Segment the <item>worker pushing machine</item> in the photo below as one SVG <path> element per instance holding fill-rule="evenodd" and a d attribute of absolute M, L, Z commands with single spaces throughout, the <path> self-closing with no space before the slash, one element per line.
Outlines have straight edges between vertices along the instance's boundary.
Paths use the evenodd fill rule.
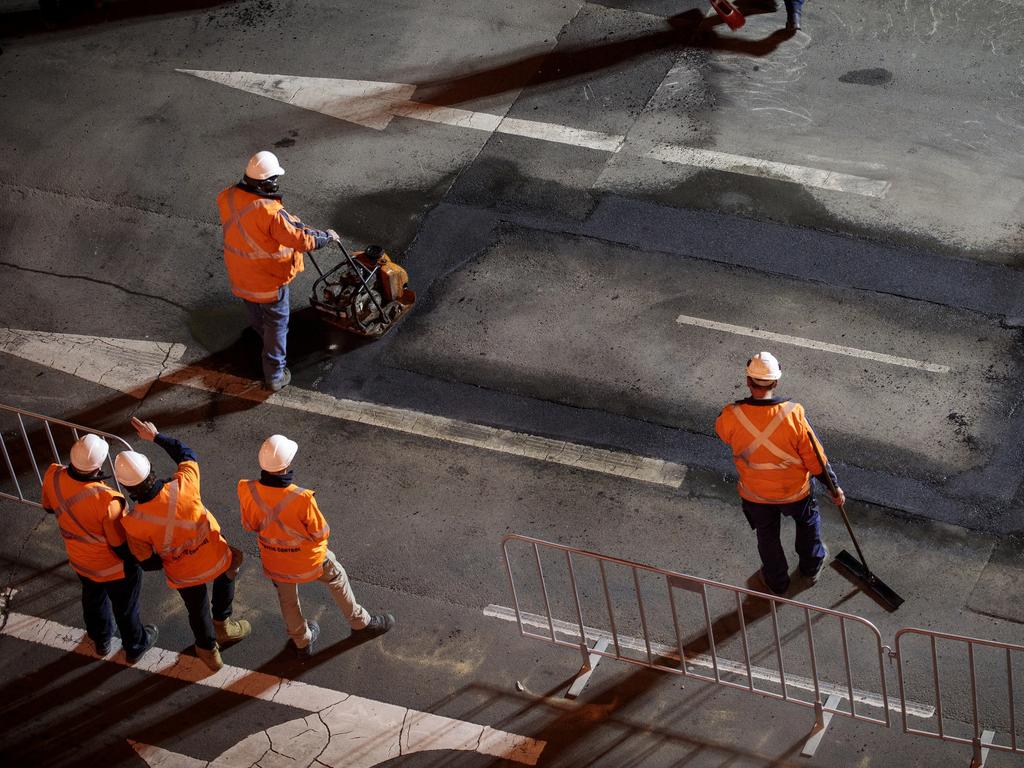
<path fill-rule="evenodd" d="M 198 657 L 214 671 L 223 667 L 219 646 L 245 638 L 251 631 L 249 621 L 231 619 L 236 576 L 243 557 L 241 551 L 231 547 L 221 534 L 217 519 L 205 508 L 200 495 L 200 471 L 196 454 L 185 444 L 159 432 L 154 424 L 133 418 L 131 423 L 141 439 L 157 443 L 178 465 L 177 471 L 170 480 L 157 480 L 146 455 L 132 451 L 120 452 L 115 460 L 115 475 L 135 503 L 124 519 L 124 526 L 136 556 L 142 560 L 156 554 L 161 561 L 168 586 L 178 591 L 186 607 Z"/>
<path fill-rule="evenodd" d="M 262 472 L 259 480 L 240 480 L 237 486 L 243 528 L 257 533 L 264 572 L 275 586 L 287 632 L 300 658 L 312 656 L 320 631 L 318 623 L 304 618 L 298 595 L 298 584 L 319 581 L 326 584 L 333 598 L 352 628 L 354 634 L 369 636 L 385 633 L 394 625 L 394 617 L 387 613 L 372 615 L 357 602 L 344 569 L 328 546 L 330 527 L 321 512 L 312 491 L 295 485 L 291 466 L 298 449 L 297 443 L 281 435 L 273 435 L 264 441 L 257 455 Z"/>
<path fill-rule="evenodd" d="M 739 474 L 738 490 L 747 521 L 756 533 L 761 563 L 760 578 L 768 590 L 781 596 L 790 586 L 789 568 L 780 539 L 781 516 L 791 517 L 796 525 L 795 548 L 799 557 L 799 572 L 811 582 L 817 582 L 828 553 L 820 537 L 820 516 L 810 479 L 812 475 L 824 483 L 827 472 L 835 489 L 832 501 L 839 506 L 845 503 L 845 497 L 806 418 L 803 406 L 788 399 L 777 398 L 775 391 L 781 377 L 780 365 L 772 353 L 760 352 L 749 360 L 746 367 L 746 383 L 750 391 L 750 397 L 725 406 L 715 424 L 717 435 L 731 447 L 735 464 Z M 819 461 L 815 445 L 825 461 L 825 466 Z"/>
<path fill-rule="evenodd" d="M 304 252 L 318 249 L 341 239 L 333 229 L 322 231 L 307 227 L 284 209 L 279 192 L 279 179 L 285 172 L 275 155 L 268 151 L 260 151 L 250 158 L 241 182 L 222 191 L 217 199 L 223 231 L 224 259 L 232 293 L 244 301 L 252 327 L 262 342 L 262 368 L 266 386 L 275 393 L 291 382 L 291 374 L 286 365 L 286 344 L 290 310 L 288 285 L 304 268 Z"/>
<path fill-rule="evenodd" d="M 81 580 L 83 614 L 87 632 L 99 657 L 110 654 L 115 623 L 120 634 L 127 662 L 133 665 L 156 641 L 158 634 L 156 626 L 142 624 L 140 617 L 141 568 L 129 548 L 122 520 L 126 503 L 124 497 L 104 482 L 106 478 L 102 471 L 109 454 L 109 444 L 96 434 L 87 434 L 73 444 L 70 451 L 70 465 L 51 464 L 45 473 L 42 490 L 42 505 L 47 512 L 54 514 L 67 552 L 69 564 Z"/>

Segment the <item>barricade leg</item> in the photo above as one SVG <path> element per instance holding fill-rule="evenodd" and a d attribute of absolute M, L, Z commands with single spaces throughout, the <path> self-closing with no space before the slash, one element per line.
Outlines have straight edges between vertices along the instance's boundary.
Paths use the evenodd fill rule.
<path fill-rule="evenodd" d="M 990 730 L 984 730 L 980 739 L 975 739 L 973 743 L 973 755 L 971 764 L 971 768 L 984 768 L 988 755 L 990 751 L 987 745 L 991 744 L 994 738 L 994 731 Z"/>
<path fill-rule="evenodd" d="M 815 706 L 816 721 L 801 753 L 804 757 L 813 757 L 833 718 L 833 712 L 828 710 L 836 710 L 843 699 L 837 694 L 831 694 L 823 707 L 819 699 Z"/>
<path fill-rule="evenodd" d="M 581 652 L 583 656 L 583 664 L 566 694 L 566 698 L 575 699 L 581 694 L 602 657 L 599 653 L 591 653 L 586 645 L 581 645 Z M 600 638 L 595 643 L 593 650 L 601 652 L 606 650 L 610 642 L 608 638 Z"/>

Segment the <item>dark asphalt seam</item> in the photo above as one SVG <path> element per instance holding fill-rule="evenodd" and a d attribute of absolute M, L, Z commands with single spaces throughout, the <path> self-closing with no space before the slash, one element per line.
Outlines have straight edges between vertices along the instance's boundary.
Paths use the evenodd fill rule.
<path fill-rule="evenodd" d="M 21 271 L 66 279 L 75 279 L 115 288 L 131 295 L 160 301 L 170 305 L 185 313 L 191 312 L 188 308 L 165 297 L 132 290 L 116 283 L 85 275 L 67 274 L 32 268 L 10 262 L 0 261 L 0 266 L 6 267 Z"/>
<path fill-rule="evenodd" d="M 75 201 L 91 203 L 98 206 L 159 216 L 174 221 L 182 221 L 211 228 L 219 228 L 219 225 L 212 221 L 203 219 L 198 219 L 164 211 L 160 211 L 136 205 L 115 202 L 43 187 L 37 187 L 20 184 L 12 184 L 0 182 L 0 188 L 21 191 L 27 190 L 33 192 L 51 195 Z"/>

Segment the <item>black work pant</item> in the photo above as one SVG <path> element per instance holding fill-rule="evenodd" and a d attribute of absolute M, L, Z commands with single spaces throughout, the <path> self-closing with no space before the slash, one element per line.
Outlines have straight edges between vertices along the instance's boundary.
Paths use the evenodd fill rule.
<path fill-rule="evenodd" d="M 781 504 L 761 504 L 742 499 L 742 508 L 749 524 L 756 533 L 764 580 L 773 591 L 784 592 L 790 584 L 789 567 L 781 541 L 781 518 L 786 515 L 795 521 L 795 548 L 799 558 L 799 568 L 803 574 L 810 575 L 817 571 L 827 552 L 820 539 L 820 515 L 813 493 L 798 501 Z"/>
<path fill-rule="evenodd" d="M 98 582 L 79 575 L 82 586 L 82 605 L 87 634 L 97 646 L 107 645 L 113 636 L 115 624 L 121 636 L 123 648 L 129 657 L 135 657 L 142 653 L 146 645 L 145 631 L 141 622 L 139 604 L 141 585 L 141 570 L 138 565 L 125 563 L 125 577 L 114 581 Z"/>
<path fill-rule="evenodd" d="M 223 621 L 231 616 L 235 587 L 235 582 L 222 574 L 212 581 L 212 589 L 208 591 L 206 583 L 177 590 L 186 606 L 189 623 L 195 638 L 196 646 L 205 650 L 212 650 L 216 644 L 216 636 L 213 621 Z"/>

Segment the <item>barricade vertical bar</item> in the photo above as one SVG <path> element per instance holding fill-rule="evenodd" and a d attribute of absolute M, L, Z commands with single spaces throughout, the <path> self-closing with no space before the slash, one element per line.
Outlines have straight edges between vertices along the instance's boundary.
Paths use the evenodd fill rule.
<path fill-rule="evenodd" d="M 891 723 L 892 717 L 889 704 L 888 693 L 888 686 L 885 675 L 884 654 L 882 649 L 881 638 L 876 635 L 876 647 L 880 679 L 882 702 L 882 709 L 884 713 L 885 727 L 891 727 Z M 853 703 L 851 699 L 851 713 L 856 717 L 853 708 Z"/>
<path fill-rule="evenodd" d="M 585 666 L 589 666 L 589 652 L 582 613 L 582 611 L 571 553 L 569 550 L 565 550 L 566 559 L 575 601 L 577 617 L 579 622 L 580 644 Z"/>
<path fill-rule="evenodd" d="M 839 617 L 840 625 L 844 665 L 847 678 L 847 684 L 851 713 L 856 714 L 854 693 L 853 695 L 852 675 L 849 656 L 848 642 L 844 617 Z"/>
<path fill-rule="evenodd" d="M 614 617 L 614 613 L 603 560 L 598 560 L 600 573 L 606 602 L 616 656 L 621 657 L 621 651 L 618 638 L 616 622 Z"/>
<path fill-rule="evenodd" d="M 788 691 L 786 681 L 782 647 L 776 605 L 774 601 L 769 600 L 771 612 L 775 644 L 779 670 L 780 683 L 782 687 L 782 693 L 784 701 L 788 700 Z"/>
<path fill-rule="evenodd" d="M 508 542 L 504 541 L 502 547 L 510 586 L 512 594 L 516 617 L 517 624 L 521 635 L 525 635 L 525 629 L 522 622 L 522 613 L 515 584 L 508 551 Z"/>
<path fill-rule="evenodd" d="M 19 499 L 25 500 L 25 497 L 22 491 L 16 474 L 9 456 L 9 454 L 1 432 L 0 435 L 0 449 L 2 449 L 6 466 L 16 489 Z"/>
<path fill-rule="evenodd" d="M 679 625 L 678 613 L 671 582 L 671 578 L 666 574 L 666 582 L 671 610 L 673 620 L 673 624 L 676 637 L 681 669 L 684 676 L 688 674 L 686 666 L 686 657 Z"/>
<path fill-rule="evenodd" d="M 540 557 L 538 544 L 534 543 L 533 547 L 535 555 L 535 559 L 542 591 L 549 628 L 551 638 L 553 642 L 556 640 L 551 609 Z"/>
<path fill-rule="evenodd" d="M 49 421 L 44 421 L 43 424 L 54 459 L 54 463 L 63 464 L 55 443 L 50 426 Z"/>
<path fill-rule="evenodd" d="M 979 721 L 975 661 L 974 656 L 973 643 L 967 640 L 971 690 L 971 692 L 975 745 L 981 737 L 981 731 Z"/>
<path fill-rule="evenodd" d="M 716 682 L 721 682 L 717 653 L 707 594 L 706 584 L 701 582 L 701 593 L 706 626 L 706 632 L 708 637 L 712 658 L 713 669 Z"/>
<path fill-rule="evenodd" d="M 741 637 L 748 682 L 748 690 L 754 691 L 753 679 L 749 651 L 747 631 L 743 611 L 741 598 L 739 592 L 734 592 L 737 613 L 741 630 Z"/>
<path fill-rule="evenodd" d="M 72 432 L 73 436 L 76 441 L 81 438 L 80 437 L 77 428 L 73 427 L 72 428 Z"/>
<path fill-rule="evenodd" d="M 814 685 L 815 701 L 820 706 L 821 702 L 820 690 L 812 626 L 809 609 L 804 607 L 805 621 L 807 631 L 809 652 Z"/>
<path fill-rule="evenodd" d="M 17 413 L 17 418 L 23 441 L 32 466 L 37 477 L 40 487 L 42 487 L 43 479 L 41 474 L 32 449 L 21 413 Z"/>
<path fill-rule="evenodd" d="M 638 577 L 638 572 L 635 566 L 632 569 L 634 583 L 644 637 L 645 645 L 649 664 L 653 664 L 653 657 L 651 649 L 645 610 Z"/>
<path fill-rule="evenodd" d="M 1005 648 L 1007 673 L 1010 725 L 1011 747 L 1012 751 L 1017 751 L 1015 711 L 1013 673 L 1011 652 L 1009 648 Z"/>
<path fill-rule="evenodd" d="M 938 731 L 940 738 L 944 737 L 943 712 L 941 693 L 939 668 L 937 658 L 936 638 L 933 634 L 930 639 L 931 641 L 931 652 L 933 664 L 933 676 L 936 694 L 936 708 L 938 720 Z M 906 729 L 906 718 L 904 714 L 904 729 Z"/>

